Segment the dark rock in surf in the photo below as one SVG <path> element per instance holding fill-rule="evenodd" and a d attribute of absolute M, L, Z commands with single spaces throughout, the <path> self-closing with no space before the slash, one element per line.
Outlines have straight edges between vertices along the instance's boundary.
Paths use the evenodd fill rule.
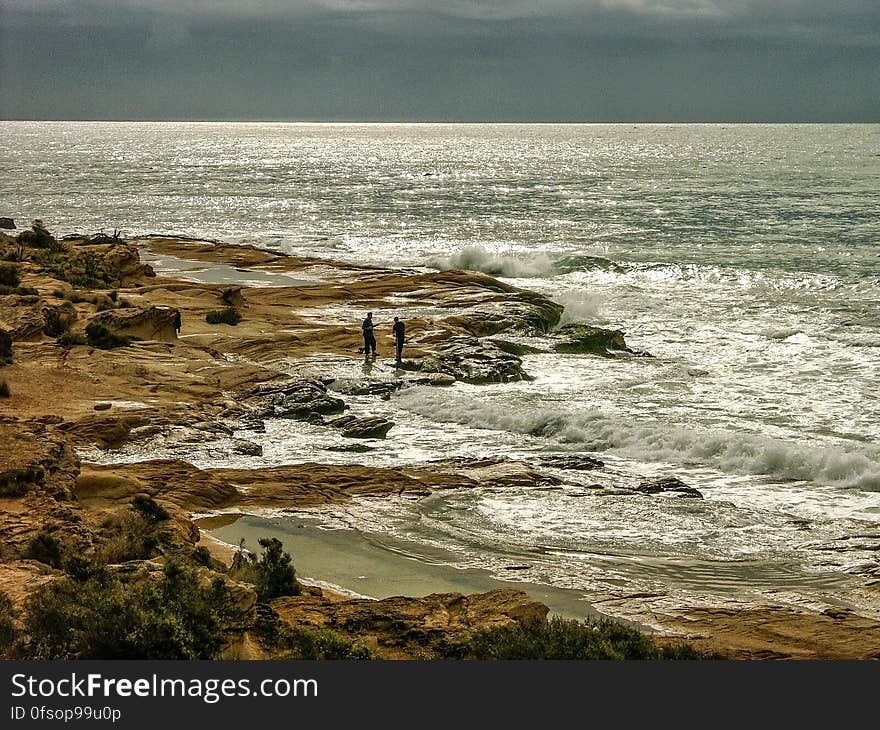
<path fill-rule="evenodd" d="M 13 218 L 9 217 L 0 217 L 0 229 L 11 230 L 15 230 L 16 226 Z"/>
<path fill-rule="evenodd" d="M 502 383 L 532 379 L 522 368 L 522 361 L 519 357 L 505 353 L 490 342 L 467 336 L 457 336 L 445 341 L 443 350 L 417 360 L 404 361 L 401 366 L 404 370 L 416 370 L 422 373 L 438 373 L 453 377 L 457 380 L 473 384 Z"/>
<path fill-rule="evenodd" d="M 604 467 L 604 462 L 598 459 L 583 455 L 560 455 L 543 458 L 540 463 L 544 466 L 554 468 L 579 471 L 592 470 Z"/>
<path fill-rule="evenodd" d="M 331 385 L 333 390 L 342 394 L 358 396 L 373 395 L 384 396 L 394 392 L 404 384 L 400 381 L 394 382 L 385 381 L 373 382 L 358 380 L 338 380 Z"/>
<path fill-rule="evenodd" d="M 233 452 L 236 454 L 248 456 L 262 456 L 263 452 L 262 446 L 253 442 L 242 439 L 236 439 L 233 444 Z"/>
<path fill-rule="evenodd" d="M 354 443 L 356 444 L 348 444 L 326 447 L 325 450 L 328 451 L 346 453 L 363 453 L 376 450 L 372 447 L 364 444 Z"/>
<path fill-rule="evenodd" d="M 626 344 L 622 330 L 611 330 L 584 324 L 570 324 L 561 327 L 556 334 L 562 339 L 553 347 L 557 353 L 570 354 L 591 354 L 605 356 L 618 352 L 634 353 Z"/>
<path fill-rule="evenodd" d="M 703 499 L 703 494 L 696 489 L 688 485 L 676 477 L 658 477 L 644 480 L 636 487 L 636 491 L 645 494 L 651 494 L 674 493 L 678 496 L 689 498 L 694 498 Z"/>
<path fill-rule="evenodd" d="M 265 417 L 278 417 L 299 420 L 313 420 L 319 424 L 323 421 L 322 416 L 342 413 L 345 408 L 344 401 L 329 394 L 326 386 L 321 380 L 307 380 L 304 379 L 262 384 L 255 388 L 245 400 L 255 402 Z"/>
<path fill-rule="evenodd" d="M 388 432 L 395 424 L 391 421 L 382 417 L 358 417 L 349 415 L 330 420 L 325 424 L 335 428 L 341 429 L 343 437 L 350 438 L 363 438 L 367 439 L 376 438 L 384 439 Z"/>

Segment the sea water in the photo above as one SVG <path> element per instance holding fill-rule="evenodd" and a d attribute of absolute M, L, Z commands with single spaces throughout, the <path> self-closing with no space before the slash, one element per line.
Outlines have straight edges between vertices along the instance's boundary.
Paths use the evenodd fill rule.
<path fill-rule="evenodd" d="M 424 269 L 472 268 L 544 294 L 565 305 L 563 320 L 625 329 L 628 344 L 656 357 L 607 360 L 585 356 L 536 354 L 523 358 L 533 382 L 402 391 L 388 402 L 352 398 L 354 412 L 386 412 L 398 424 L 377 451 L 354 455 L 322 450 L 339 438 L 317 427 L 270 421 L 266 434 L 250 434 L 265 447 L 260 464 L 312 460 L 394 465 L 450 456 L 509 456 L 532 460 L 563 452 L 587 453 L 607 462 L 602 472 L 556 473 L 568 483 L 560 490 L 504 489 L 447 493 L 420 500 L 366 500 L 323 514 L 324 523 L 444 552 L 455 565 L 503 572 L 515 563 L 518 579 L 584 591 L 590 597 L 651 591 L 677 599 L 828 601 L 870 606 L 853 575 L 876 564 L 880 508 L 880 125 L 471 125 L 2 122 L 0 126 L 0 213 L 24 222 L 39 216 L 55 232 L 179 233 L 351 261 Z M 626 487 L 658 475 L 675 475 L 704 493 L 705 500 L 599 494 L 591 486 Z M 341 358 L 325 364 L 339 377 L 360 377 L 360 364 Z M 189 454 L 200 465 L 227 463 L 228 449 Z M 378 325 L 408 313 L 376 312 Z"/>

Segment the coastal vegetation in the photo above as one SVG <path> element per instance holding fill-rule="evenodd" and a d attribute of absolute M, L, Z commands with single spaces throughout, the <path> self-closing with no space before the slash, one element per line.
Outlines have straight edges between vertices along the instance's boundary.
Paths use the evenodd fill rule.
<path fill-rule="evenodd" d="M 617 621 L 592 618 L 582 621 L 552 617 L 546 620 L 534 620 L 513 625 L 488 629 L 476 633 L 461 650 L 459 658 L 487 660 L 618 660 L 697 659 L 722 658 L 717 655 L 698 650 L 686 642 L 662 643 L 633 627 Z"/>
<path fill-rule="evenodd" d="M 206 314 L 206 322 L 209 324 L 226 324 L 234 326 L 238 324 L 242 319 L 241 314 L 234 308 L 228 307 L 224 309 L 212 311 Z"/>
<path fill-rule="evenodd" d="M 136 576 L 124 580 L 104 568 L 84 572 L 81 562 L 72 575 L 66 575 L 37 590 L 25 603 L 20 653 L 30 658 L 53 659 L 119 659 L 136 657 L 146 659 L 212 659 L 223 645 L 226 631 L 235 625 L 239 618 L 229 600 L 229 592 L 222 578 L 217 578 L 203 586 L 193 570 L 174 560 L 169 560 L 162 569 L 159 577 Z"/>

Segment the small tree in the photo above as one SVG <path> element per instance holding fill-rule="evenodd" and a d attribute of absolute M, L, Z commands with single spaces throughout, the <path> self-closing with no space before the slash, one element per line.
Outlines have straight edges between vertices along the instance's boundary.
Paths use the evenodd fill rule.
<path fill-rule="evenodd" d="M 231 572 L 235 577 L 254 583 L 260 601 L 268 601 L 281 596 L 299 595 L 301 591 L 295 575 L 295 571 L 290 554 L 284 551 L 281 541 L 276 538 L 260 538 L 258 543 L 264 549 L 262 555 L 258 558 L 252 553 L 244 549 L 242 541 L 232 563 Z"/>

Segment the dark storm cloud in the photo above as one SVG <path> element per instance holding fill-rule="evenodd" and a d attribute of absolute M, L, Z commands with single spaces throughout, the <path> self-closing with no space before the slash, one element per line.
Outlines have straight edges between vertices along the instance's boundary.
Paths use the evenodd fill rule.
<path fill-rule="evenodd" d="M 0 0 L 0 111 L 5 118 L 405 119 L 504 120 L 571 120 L 880 121 L 880 4 L 874 0 L 532 0 L 266 0 L 251 2 L 225 0 Z"/>

